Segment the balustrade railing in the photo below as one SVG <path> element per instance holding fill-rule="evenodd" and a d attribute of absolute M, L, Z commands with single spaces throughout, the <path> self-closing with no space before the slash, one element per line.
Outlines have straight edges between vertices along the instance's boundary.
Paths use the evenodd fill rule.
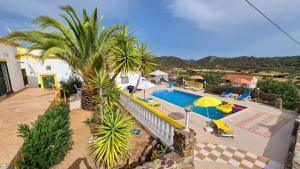
<path fill-rule="evenodd" d="M 146 103 L 137 99 L 129 94 L 125 92 L 122 91 L 120 95 L 120 102 L 124 108 L 126 108 L 137 121 L 144 127 L 148 130 L 152 136 L 161 139 L 159 140 L 168 146 L 169 146 L 173 145 L 173 141 L 174 129 L 177 128 L 185 128 L 185 126 L 181 123 L 169 117 L 165 114 L 154 108 L 150 106 Z"/>

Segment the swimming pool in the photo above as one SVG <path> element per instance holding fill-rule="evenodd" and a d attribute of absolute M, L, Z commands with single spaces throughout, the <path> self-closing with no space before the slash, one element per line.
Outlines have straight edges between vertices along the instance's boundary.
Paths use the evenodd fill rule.
<path fill-rule="evenodd" d="M 163 100 L 171 103 L 183 108 L 186 104 L 191 104 L 196 100 L 203 96 L 200 96 L 184 92 L 176 90 L 160 90 L 152 92 L 152 95 Z M 229 115 L 233 114 L 246 108 L 246 107 L 238 105 L 235 105 L 240 108 L 238 109 L 232 109 L 234 110 L 230 113 L 228 113 L 226 114 L 220 111 L 219 111 L 214 107 L 202 108 L 204 107 L 197 107 L 193 106 L 192 109 L 192 111 L 198 114 L 211 119 L 217 120 Z M 227 102 L 222 102 L 225 103 Z M 208 114 L 207 112 L 208 109 Z"/>

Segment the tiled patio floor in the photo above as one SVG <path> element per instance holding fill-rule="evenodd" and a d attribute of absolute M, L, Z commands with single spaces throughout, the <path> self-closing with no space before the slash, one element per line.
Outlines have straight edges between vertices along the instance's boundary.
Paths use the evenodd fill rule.
<path fill-rule="evenodd" d="M 14 157 L 17 153 L 22 143 L 22 139 L 19 137 L 17 135 L 18 124 L 23 123 L 29 123 L 35 121 L 39 115 L 43 113 L 48 108 L 51 103 L 53 95 L 51 91 L 47 91 L 43 92 L 38 88 L 28 88 L 5 98 L 2 98 L 0 102 L 0 164 L 9 164 Z"/>
<path fill-rule="evenodd" d="M 189 123 L 191 128 L 195 130 L 197 135 L 196 136 L 198 143 L 210 143 L 224 145 L 256 154 L 276 162 L 284 163 L 287 156 L 288 149 L 291 139 L 291 134 L 296 113 L 285 110 L 281 110 L 276 108 L 255 102 L 249 101 L 240 101 L 230 98 L 222 98 L 216 95 L 209 94 L 202 91 L 193 91 L 175 87 L 174 89 L 183 91 L 203 96 L 210 96 L 218 98 L 223 101 L 231 102 L 237 104 L 248 107 L 246 109 L 221 119 L 223 121 L 236 131 L 237 136 L 234 138 L 229 138 L 219 137 L 212 133 L 205 132 L 203 128 L 206 126 L 208 119 L 195 113 L 190 113 Z M 162 102 L 164 104 L 157 108 L 171 117 L 183 123 L 185 114 L 183 108 L 162 100 L 151 95 L 152 91 L 164 89 L 170 89 L 163 85 L 160 85 L 147 90 L 146 91 L 146 97 L 151 97 Z M 144 92 L 141 92 L 136 94 L 142 96 Z"/>
<path fill-rule="evenodd" d="M 263 157 L 259 156 L 256 155 L 256 154 L 239 149 L 233 147 L 229 147 L 225 145 L 214 144 L 210 143 L 198 143 L 195 149 L 195 161 L 202 160 L 206 161 L 210 161 L 227 164 L 233 165 L 233 166 L 245 169 L 265 169 L 263 168 L 270 169 L 282 169 L 283 166 L 279 163 L 277 163 L 271 167 L 268 166 L 269 162 L 269 160 Z"/>

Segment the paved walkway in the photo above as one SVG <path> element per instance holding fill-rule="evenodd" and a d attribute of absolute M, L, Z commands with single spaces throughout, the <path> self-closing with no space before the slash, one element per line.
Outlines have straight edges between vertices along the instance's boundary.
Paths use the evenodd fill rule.
<path fill-rule="evenodd" d="M 201 160 L 206 161 L 219 162 L 217 163 L 229 164 L 233 166 L 245 169 L 265 169 L 263 168 L 270 169 L 283 169 L 283 166 L 279 163 L 268 159 L 264 157 L 258 156 L 256 154 L 239 149 L 233 147 L 229 147 L 225 145 L 214 144 L 210 143 L 198 143 L 195 149 L 195 161 Z"/>
<path fill-rule="evenodd" d="M 27 123 L 34 122 L 37 118 L 37 117 L 45 112 L 51 103 L 53 97 L 51 91 L 46 91 L 42 92 L 40 88 L 28 88 L 9 96 L 5 97 L 0 100 L 0 147 L 1 145 L 0 152 L 0 165 L 9 164 L 13 159 L 17 153 L 23 142 L 22 138 L 17 137 L 18 124 L 23 123 Z"/>

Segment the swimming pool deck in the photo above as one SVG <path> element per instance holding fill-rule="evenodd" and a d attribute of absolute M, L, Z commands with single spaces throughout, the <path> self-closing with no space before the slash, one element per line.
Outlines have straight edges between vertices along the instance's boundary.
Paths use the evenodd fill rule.
<path fill-rule="evenodd" d="M 190 113 L 189 123 L 191 128 L 196 132 L 196 136 L 198 143 L 209 143 L 229 146 L 249 152 L 255 153 L 256 155 L 265 157 L 275 162 L 284 163 L 286 159 L 289 146 L 291 139 L 291 134 L 293 127 L 294 120 L 296 117 L 296 113 L 291 111 L 278 109 L 270 106 L 251 101 L 239 101 L 232 98 L 224 98 L 216 95 L 205 93 L 202 91 L 194 91 L 176 87 L 171 89 L 174 89 L 198 95 L 203 96 L 210 96 L 218 98 L 223 101 L 231 102 L 237 104 L 248 107 L 247 108 L 229 116 L 220 119 L 236 131 L 237 136 L 234 138 L 229 138 L 219 137 L 214 134 L 204 131 L 204 128 L 208 119 L 200 115 L 194 113 Z M 158 90 L 166 89 L 171 90 L 165 85 L 160 85 L 146 90 L 146 97 L 151 97 L 164 103 L 159 107 L 155 107 L 169 116 L 183 123 L 185 122 L 185 114 L 184 109 L 173 104 L 152 96 L 151 93 Z M 143 96 L 143 92 L 138 92 L 136 95 Z"/>

